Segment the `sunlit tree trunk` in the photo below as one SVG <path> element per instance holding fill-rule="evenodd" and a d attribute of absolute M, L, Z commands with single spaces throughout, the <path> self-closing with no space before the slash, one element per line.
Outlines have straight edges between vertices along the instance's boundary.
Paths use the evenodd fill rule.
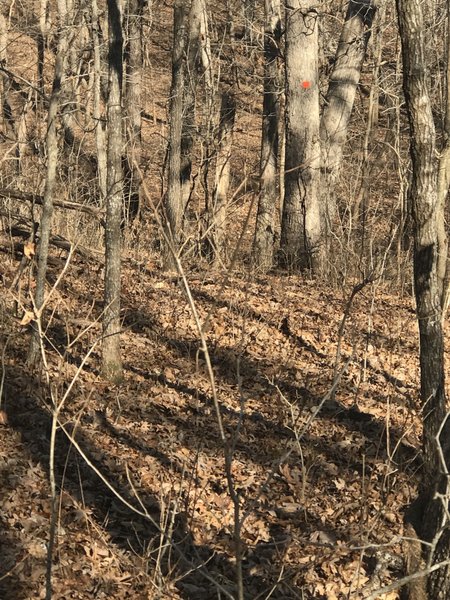
<path fill-rule="evenodd" d="M 104 293 L 103 332 L 103 372 L 105 377 L 112 381 L 119 381 L 122 376 L 122 367 L 120 349 L 120 335 L 121 251 L 121 224 L 123 196 L 122 153 L 122 55 L 123 51 L 122 10 L 121 0 L 108 0 L 108 16 L 109 50 L 108 60 L 109 68 L 109 88 L 107 112 L 107 194 L 105 244 L 105 270 Z"/>
<path fill-rule="evenodd" d="M 47 152 L 47 167 L 42 210 L 39 232 L 38 259 L 34 305 L 38 318 L 41 320 L 45 297 L 45 289 L 48 259 L 48 254 L 53 212 L 53 198 L 56 181 L 56 176 L 58 160 L 58 136 L 57 129 L 58 111 L 65 70 L 65 62 L 68 45 L 68 35 L 67 16 L 65 0 L 58 0 L 59 32 L 52 91 L 49 106 L 47 121 L 46 148 Z M 40 353 L 40 336 L 37 324 L 33 324 L 32 333 L 28 355 L 28 364 L 35 364 L 39 361 Z"/>
<path fill-rule="evenodd" d="M 223 91 L 221 97 L 220 120 L 219 124 L 218 145 L 216 160 L 215 182 L 213 196 L 213 208 L 211 222 L 211 234 L 214 258 L 224 258 L 225 244 L 225 235 L 231 167 L 231 160 L 233 139 L 236 111 L 236 102 L 234 94 L 232 90 Z"/>
<path fill-rule="evenodd" d="M 439 280 L 438 267 L 439 254 L 438 233 L 438 166 L 435 142 L 435 130 L 431 103 L 427 87 L 426 54 L 424 38 L 424 24 L 420 0 L 397 0 L 398 19 L 402 44 L 404 90 L 410 125 L 411 141 L 412 179 L 410 189 L 410 204 L 412 212 L 414 239 L 414 282 L 420 341 L 421 398 L 423 414 L 423 436 L 424 466 L 421 488 L 421 496 L 417 502 L 420 509 L 413 522 L 419 537 L 434 544 L 424 552 L 428 565 L 450 559 L 450 534 L 448 518 L 450 450 L 450 423 L 447 417 L 444 375 L 444 350 L 441 311 L 442 287 Z M 427 581 L 427 599 L 442 600 L 450 598 L 450 564 L 429 574 Z M 410 597 L 415 598 L 414 584 L 411 584 Z M 441 455 L 446 463 L 442 464 Z"/>
<path fill-rule="evenodd" d="M 368 42 L 375 9 L 373 0 L 350 0 L 347 11 L 335 58 L 334 65 L 331 75 L 320 125 L 320 134 L 322 158 L 321 163 L 321 200 L 325 221 L 325 231 L 331 230 L 336 212 L 335 186 L 340 172 L 344 145 L 347 137 L 350 118 L 353 108 L 355 97 Z"/>
<path fill-rule="evenodd" d="M 313 267 L 318 252 L 321 239 L 322 221 L 319 197 L 320 157 L 319 117 L 318 58 L 318 23 L 317 2 L 313 0 L 295 0 L 286 7 L 286 64 L 286 107 L 285 111 L 286 131 L 285 162 L 285 194 L 282 219 L 281 240 L 281 258 L 283 263 L 290 268 L 301 267 Z"/>
<path fill-rule="evenodd" d="M 260 186 L 253 253 L 255 264 L 261 271 L 266 271 L 271 268 L 273 260 L 274 230 L 274 216 L 278 192 L 277 191 L 279 139 L 280 95 L 278 69 L 279 46 L 281 35 L 281 9 L 279 0 L 265 0 L 264 62 L 263 111 L 260 174 Z"/>
<path fill-rule="evenodd" d="M 192 153 L 196 135 L 196 104 L 199 80 L 203 67 L 203 47 L 207 41 L 203 37 L 208 34 L 205 30 L 206 9 L 204 0 L 192 0 L 188 20 L 187 49 L 184 93 L 183 104 L 183 119 L 181 143 L 181 165 L 180 169 L 181 187 L 181 194 L 184 211 L 190 197 L 191 189 Z"/>
<path fill-rule="evenodd" d="M 6 17 L 4 13 L 6 12 L 5 7 L 2 6 L 0 10 L 0 61 L 3 66 L 7 66 L 8 31 L 8 26 Z M 7 76 L 3 72 L 0 76 L 0 118 L 2 126 L 4 125 L 4 109 L 6 98 L 5 90 L 7 81 Z"/>
<path fill-rule="evenodd" d="M 445 86 L 444 136 L 444 144 L 440 154 L 438 181 L 438 214 L 437 218 L 438 232 L 438 264 L 437 268 L 439 284 L 442 288 L 441 292 L 443 315 L 444 318 L 448 310 L 450 274 L 450 264 L 448 258 L 448 242 L 446 228 L 445 210 L 447 201 L 450 183 L 450 0 L 447 4 L 446 61 Z"/>
<path fill-rule="evenodd" d="M 49 25 L 49 9 L 48 0 L 40 0 L 39 21 L 39 31 L 37 35 L 37 81 L 39 93 L 38 96 L 38 103 L 41 108 L 43 107 L 44 89 L 44 75 L 45 49 L 47 44 Z"/>
<path fill-rule="evenodd" d="M 187 6 L 183 0 L 175 0 L 174 15 L 172 65 L 172 78 L 170 94 L 169 121 L 168 175 L 168 182 L 164 208 L 165 212 L 165 229 L 166 239 L 163 245 L 163 264 L 166 269 L 176 269 L 173 253 L 178 253 L 182 236 L 183 212 L 183 206 L 182 189 L 180 176 L 181 168 L 181 145 L 183 121 L 183 101 L 185 78 L 185 54 L 186 50 Z"/>

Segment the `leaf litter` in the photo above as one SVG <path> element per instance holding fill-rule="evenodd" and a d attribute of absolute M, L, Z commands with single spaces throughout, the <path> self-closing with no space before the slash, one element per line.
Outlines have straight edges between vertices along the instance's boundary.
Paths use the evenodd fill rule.
<path fill-rule="evenodd" d="M 334 397 L 314 414 L 332 385 L 339 327 L 344 305 L 338 294 L 300 277 L 273 275 L 259 282 L 237 274 L 228 277 L 227 283 L 195 273 L 187 275 L 201 319 L 209 324 L 205 329 L 225 433 L 235 446 L 231 471 L 240 509 L 244 587 L 247 598 L 322 598 L 362 598 L 378 586 L 387 585 L 402 575 L 401 543 L 403 511 L 414 495 L 420 456 L 416 325 L 410 298 L 393 297 L 380 285 L 364 290 L 355 299 L 343 336 L 340 367 L 348 363 Z M 217 598 L 219 592 L 204 573 L 234 595 L 235 575 L 235 518 L 205 360 L 190 310 L 177 279 L 155 270 L 136 277 L 131 267 L 124 266 L 123 331 L 124 382 L 116 387 L 102 381 L 98 372 L 100 349 L 94 349 L 74 386 L 60 418 L 91 461 L 131 505 L 147 511 L 154 523 L 132 512 L 103 485 L 61 431 L 57 443 L 57 478 L 60 492 L 57 545 L 53 559 L 54 598 Z M 3 598 L 43 597 L 50 503 L 48 478 L 49 394 L 39 375 L 28 372 L 24 361 L 29 335 L 22 322 L 9 323 L 15 334 L 6 356 L 0 465 L 2 481 L 2 568 L 0 590 Z M 100 316 L 100 308 L 92 309 L 92 297 L 101 305 L 101 294 L 96 277 L 79 278 L 70 268 L 53 303 L 46 350 L 54 390 L 62 394 L 98 333 L 90 331 L 67 350 L 68 334 L 73 341 L 85 326 L 71 320 L 70 314 Z M 391 564 L 379 571 L 376 557 L 380 547 L 391 554 Z M 181 553 L 165 545 L 165 533 Z"/>

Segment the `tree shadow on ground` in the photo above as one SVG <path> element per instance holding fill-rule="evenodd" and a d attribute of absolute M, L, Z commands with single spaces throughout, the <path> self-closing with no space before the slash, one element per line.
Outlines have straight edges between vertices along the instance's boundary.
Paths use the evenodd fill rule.
<path fill-rule="evenodd" d="M 25 553 L 25 550 L 15 537 L 9 531 L 2 518 L 0 529 L 0 555 L 2 558 L 0 568 L 0 597 L 10 600 L 28 600 L 29 596 L 23 584 L 24 572 L 20 577 L 17 573 L 18 568 L 21 568 L 22 557 Z"/>
<path fill-rule="evenodd" d="M 250 319 L 258 322 L 262 322 L 280 332 L 284 337 L 292 342 L 297 348 L 302 349 L 319 358 L 326 359 L 328 355 L 321 351 L 312 343 L 307 341 L 304 337 L 293 330 L 288 316 L 283 316 L 280 320 L 276 321 L 269 319 L 259 311 L 247 306 L 236 305 L 228 301 L 217 298 L 205 291 L 192 288 L 191 291 L 194 299 L 201 300 L 209 304 L 218 308 L 226 308 L 238 316 L 244 314 Z M 370 361 L 366 361 L 365 368 L 370 372 L 382 376 L 386 382 L 391 384 L 397 388 L 402 388 L 413 389 L 413 385 L 401 380 L 394 376 L 382 367 L 374 366 Z M 324 314 L 305 308 L 304 313 L 320 319 L 325 320 Z M 387 336 L 376 332 L 376 334 L 372 333 L 373 337 L 384 339 L 390 341 Z M 338 324 L 337 322 L 336 329 L 336 336 Z"/>
<path fill-rule="evenodd" d="M 139 504 L 126 484 L 127 480 L 124 467 L 112 470 L 107 456 L 99 445 L 93 445 L 93 441 L 85 436 L 82 429 L 78 429 L 76 435 L 77 442 L 91 462 L 105 475 L 114 489 L 118 490 L 126 501 L 139 509 L 141 502 L 153 519 L 153 523 L 148 519 L 137 514 L 121 502 L 77 453 L 64 433 L 59 432 L 56 442 L 56 475 L 58 483 L 80 503 L 84 503 L 92 509 L 98 523 L 102 523 L 114 542 L 120 547 L 127 551 L 132 547 L 138 548 L 142 541 L 159 539 L 159 533 L 154 524 L 160 522 L 161 513 L 158 499 L 150 494 L 140 494 Z M 181 513 L 176 515 L 172 536 L 172 560 L 161 566 L 172 577 L 179 579 L 177 586 L 186 600 L 201 597 L 207 600 L 217 598 L 220 593 L 211 580 L 217 581 L 234 598 L 236 594 L 234 582 L 235 567 L 228 557 L 206 546 L 195 544 L 189 531 L 185 516 Z M 21 434 L 22 442 L 32 458 L 48 469 L 49 438 L 51 423 L 51 416 L 38 399 L 20 387 L 17 382 L 25 382 L 28 374 L 19 369 L 9 368 L 5 391 L 6 400 L 5 405 L 10 425 Z M 268 593 L 275 583 L 268 578 L 251 574 L 252 566 L 244 560 L 244 585 L 247 598 Z M 276 588 L 272 598 L 298 598 L 298 591 L 294 594 L 287 593 L 293 584 L 288 581 Z M 28 380 L 28 388 L 42 389 L 40 382 Z M 159 452 L 159 459 L 165 464 L 173 462 L 166 456 Z M 96 585 L 101 587 L 105 583 L 97 580 Z M 122 442 L 132 441 L 122 438 Z"/>
<path fill-rule="evenodd" d="M 211 345 L 210 352 L 211 362 L 217 377 L 218 385 L 222 382 L 237 389 L 237 364 L 239 360 L 241 392 L 251 395 L 256 380 L 261 386 L 261 393 L 271 397 L 281 395 L 297 405 L 300 410 L 309 406 L 320 406 L 323 396 L 315 389 L 293 384 L 295 376 L 293 369 L 280 365 L 280 375 L 270 381 L 263 374 L 273 365 L 273 361 L 253 359 L 245 349 L 238 356 L 234 348 L 226 347 L 216 343 Z M 357 432 L 380 449 L 381 455 L 386 441 L 386 423 L 370 414 L 359 410 L 357 406 L 345 406 L 337 399 L 325 401 L 316 419 L 340 422 L 349 432 Z M 134 311 L 128 321 L 130 329 L 141 336 L 149 327 L 158 345 L 162 344 L 191 365 L 194 373 L 197 367 L 199 357 L 203 356 L 198 340 L 170 336 L 160 329 L 152 317 L 141 311 Z M 245 429 L 236 449 L 243 452 L 251 459 L 260 462 L 261 457 L 257 448 L 250 440 L 255 437 L 260 438 L 268 434 L 280 440 L 280 449 L 295 437 L 292 428 L 265 416 L 255 410 L 245 413 Z M 135 364 L 134 360 L 123 365 L 128 371 L 173 390 L 190 399 L 187 407 L 193 417 L 201 420 L 205 415 L 205 409 L 210 412 L 215 409 L 212 396 L 188 383 L 171 380 L 161 373 L 155 373 Z M 396 427 L 390 427 L 389 432 L 391 447 L 395 448 L 395 455 L 389 458 L 395 461 L 400 470 L 418 468 L 421 463 L 420 455 L 415 449 L 403 441 L 404 432 Z M 231 433 L 241 418 L 240 412 L 221 402 L 220 409 L 227 430 Z M 62 352 L 66 333 L 62 325 L 54 321 L 50 330 L 52 347 L 58 346 Z M 158 410 L 163 411 L 165 417 L 175 421 L 177 426 L 184 427 L 183 419 L 169 406 L 159 406 Z M 204 433 L 205 439 L 217 443 L 218 438 L 214 428 Z M 357 470 L 361 470 L 360 458 L 355 455 L 353 462 Z M 70 362 L 81 363 L 81 357 L 72 356 Z M 304 442 L 312 441 L 308 433 L 304 438 Z M 150 422 L 155 415 L 151 413 L 147 417 Z M 159 459 L 163 464 L 164 458 L 160 455 Z M 316 357 L 321 353 L 314 351 Z"/>
<path fill-rule="evenodd" d="M 319 391 L 291 383 L 288 379 L 295 379 L 288 368 L 280 369 L 281 375 L 269 381 L 263 374 L 273 363 L 263 360 L 256 361 L 245 351 L 241 352 L 238 358 L 233 348 L 216 345 L 211 349 L 211 362 L 217 377 L 217 381 L 237 388 L 237 363 L 239 359 L 240 383 L 242 393 L 252 395 L 254 382 L 258 381 L 262 389 L 261 393 L 269 395 L 280 394 L 296 404 L 301 411 L 306 406 L 319 406 L 323 398 Z M 325 401 L 316 416 L 317 420 L 333 420 L 340 423 L 350 432 L 357 432 L 381 449 L 386 442 L 386 422 L 369 413 L 362 411 L 356 406 L 346 406 L 337 399 Z M 253 445 L 250 438 L 267 432 L 285 442 L 294 438 L 293 429 L 273 420 L 269 420 L 260 413 L 255 411 L 245 414 L 248 438 L 243 437 L 238 446 L 249 453 Z M 160 374 L 155 374 L 129 363 L 125 366 L 130 371 L 161 384 L 180 393 L 191 397 L 195 402 L 187 407 L 194 415 L 202 410 L 198 408 L 200 402 L 202 408 L 213 409 L 213 397 L 192 386 L 178 381 L 172 381 Z M 395 448 L 395 455 L 390 457 L 401 470 L 420 467 L 421 459 L 416 449 L 404 442 L 404 431 L 393 426 L 388 429 L 391 447 Z M 170 337 L 161 332 L 157 336 L 158 341 L 175 352 L 180 358 L 190 361 L 194 370 L 197 364 L 200 346 L 197 340 Z M 229 420 L 231 429 L 241 417 L 240 412 L 221 403 L 221 411 L 225 421 Z M 361 461 L 355 458 L 355 464 Z"/>

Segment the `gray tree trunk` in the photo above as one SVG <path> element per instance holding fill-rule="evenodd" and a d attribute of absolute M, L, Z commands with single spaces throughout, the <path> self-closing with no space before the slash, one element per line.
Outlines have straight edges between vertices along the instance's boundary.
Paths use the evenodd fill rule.
<path fill-rule="evenodd" d="M 319 196 L 320 161 L 318 63 L 318 23 L 317 2 L 313 0 L 294 0 L 286 9 L 286 99 L 285 120 L 286 124 L 285 169 L 285 194 L 282 217 L 281 240 L 281 259 L 285 266 L 292 268 L 313 267 L 320 245 L 322 229 L 322 219 Z"/>
<path fill-rule="evenodd" d="M 273 259 L 274 231 L 274 222 L 275 208 L 278 195 L 277 185 L 278 169 L 280 102 L 280 94 L 278 68 L 279 47 L 281 35 L 281 8 L 279 0 L 265 0 L 264 62 L 263 114 L 260 171 L 260 186 L 253 253 L 255 264 L 260 270 L 266 271 L 272 267 Z"/>
<path fill-rule="evenodd" d="M 40 0 L 39 23 L 39 32 L 37 36 L 37 83 L 39 92 L 38 97 L 38 105 L 41 109 L 43 108 L 44 88 L 44 73 L 45 53 L 45 49 L 47 45 L 49 25 L 49 9 L 48 0 Z"/>
<path fill-rule="evenodd" d="M 108 133 L 107 150 L 107 195 L 105 241 L 105 261 L 102 368 L 104 376 L 109 380 L 114 381 L 120 380 L 122 376 L 122 367 L 120 349 L 120 331 L 121 255 L 121 226 L 123 195 L 122 150 L 123 137 L 122 132 L 122 71 L 123 67 L 122 58 L 123 49 L 122 12 L 121 0 L 108 0 L 109 66 L 109 90 L 107 112 Z"/>
<path fill-rule="evenodd" d="M 321 163 L 321 200 L 325 222 L 325 232 L 331 230 L 336 212 L 335 186 L 340 172 L 343 150 L 348 131 L 348 127 L 363 63 L 370 34 L 370 29 L 375 12 L 373 0 L 350 0 L 344 24 L 336 53 L 333 71 L 331 75 L 320 125 L 320 134 L 322 158 Z"/>
<path fill-rule="evenodd" d="M 176 0 L 174 6 L 174 14 L 172 66 L 172 78 L 170 94 L 169 123 L 168 174 L 168 182 L 165 203 L 165 240 L 163 246 L 163 265 L 165 269 L 175 270 L 177 265 L 173 255 L 178 253 L 182 237 L 183 215 L 184 210 L 180 175 L 181 171 L 181 145 L 183 122 L 183 101 L 185 78 L 185 56 L 186 48 L 187 8 L 185 0 Z"/>
<path fill-rule="evenodd" d="M 58 160 L 58 141 L 57 124 L 61 90 L 64 79 L 66 58 L 68 45 L 68 31 L 66 6 L 64 0 L 58 0 L 59 32 L 52 91 L 48 110 L 46 142 L 47 156 L 47 167 L 40 227 L 38 250 L 38 261 L 34 304 L 38 319 L 42 319 L 42 311 L 44 306 L 49 244 L 51 232 L 53 209 L 53 198 L 56 181 L 56 176 Z M 38 325 L 34 322 L 27 360 L 29 364 L 35 364 L 39 361 L 41 340 Z"/>
<path fill-rule="evenodd" d="M 205 30 L 206 9 L 204 0 L 192 0 L 188 18 L 187 50 L 185 80 L 183 104 L 183 120 L 181 142 L 181 165 L 180 169 L 181 187 L 181 194 L 183 206 L 183 213 L 190 197 L 191 191 L 192 154 L 196 134 L 196 121 L 195 117 L 199 78 L 203 68 L 203 47 L 205 43 L 203 36 L 208 34 Z"/>
<path fill-rule="evenodd" d="M 438 184 L 438 215 L 437 219 L 438 227 L 438 265 L 437 269 L 439 282 L 442 288 L 441 295 L 442 299 L 441 303 L 443 311 L 443 318 L 445 318 L 448 307 L 449 298 L 450 266 L 448 254 L 448 242 L 446 228 L 445 210 L 446 206 L 450 183 L 450 2 L 447 2 L 447 29 L 446 52 L 446 67 L 445 80 L 446 78 L 444 125 L 444 142 L 439 163 Z"/>
<path fill-rule="evenodd" d="M 141 124 L 142 120 L 142 88 L 143 52 L 142 28 L 145 0 L 129 0 L 127 7 L 127 66 L 126 95 L 127 125 L 127 140 L 128 166 L 131 179 L 129 190 L 128 211 L 128 216 L 132 218 L 138 215 L 141 202 L 141 178 L 140 173 L 136 165 L 140 165 L 142 152 Z"/>
<path fill-rule="evenodd" d="M 236 102 L 232 89 L 222 92 L 221 98 L 220 119 L 219 125 L 218 146 L 216 160 L 215 181 L 213 195 L 213 208 L 210 223 L 212 246 L 213 254 L 215 259 L 225 258 L 225 233 L 228 203 L 228 198 L 230 179 L 231 158 L 236 111 Z"/>
<path fill-rule="evenodd" d="M 414 235 L 414 281 L 420 342 L 421 399 L 423 410 L 423 430 L 424 468 L 421 488 L 422 492 L 417 502 L 418 512 L 412 522 L 420 538 L 434 542 L 431 550 L 426 552 L 427 564 L 431 565 L 450 558 L 450 542 L 447 504 L 448 500 L 448 473 L 450 462 L 450 423 L 446 416 L 446 405 L 444 371 L 444 350 L 441 314 L 441 290 L 438 272 L 439 249 L 438 238 L 438 166 L 435 143 L 435 131 L 430 98 L 428 94 L 424 34 L 425 30 L 420 0 L 397 0 L 399 26 L 402 43 L 404 90 L 410 123 L 411 137 L 412 178 L 410 189 L 410 204 L 412 212 Z M 427 599 L 442 600 L 450 598 L 450 564 L 429 574 L 427 581 Z M 410 590 L 410 598 L 416 598 L 416 591 L 413 584 Z M 440 448 L 447 465 L 441 465 Z M 436 493 L 444 494 L 444 499 L 435 498 Z"/>
<path fill-rule="evenodd" d="M 8 25 L 6 17 L 4 13 L 6 7 L 2 6 L 0 12 L 0 60 L 2 65 L 6 67 L 7 65 L 8 31 Z M 6 100 L 6 93 L 7 76 L 3 72 L 0 76 L 0 122 L 3 128 L 5 124 L 4 108 Z"/>
<path fill-rule="evenodd" d="M 93 114 L 96 138 L 97 164 L 98 185 L 100 190 L 101 204 L 103 206 L 106 200 L 107 194 L 107 158 L 105 124 L 104 126 L 105 119 L 102 108 L 102 99 L 101 95 L 102 83 L 102 59 L 100 50 L 101 38 L 99 32 L 99 18 L 97 0 L 91 0 L 92 20 L 93 62 Z"/>

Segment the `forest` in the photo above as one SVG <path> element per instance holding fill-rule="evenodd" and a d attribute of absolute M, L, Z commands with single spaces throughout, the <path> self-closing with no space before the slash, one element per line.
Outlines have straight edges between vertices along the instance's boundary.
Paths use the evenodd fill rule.
<path fill-rule="evenodd" d="M 131 599 L 142 600 L 443 600 L 450 599 L 450 423 L 446 391 L 450 281 L 447 232 L 450 173 L 450 0 L 1 0 L 0 21 L 0 598 L 7 600 Z"/>

